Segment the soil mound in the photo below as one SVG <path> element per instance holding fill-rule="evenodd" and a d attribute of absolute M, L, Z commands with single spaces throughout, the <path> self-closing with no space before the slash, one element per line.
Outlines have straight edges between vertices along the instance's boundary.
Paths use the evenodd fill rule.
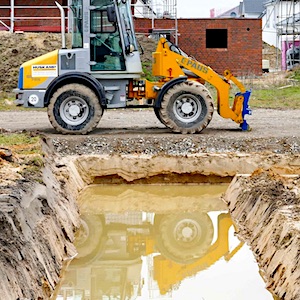
<path fill-rule="evenodd" d="M 0 51 L 2 54 L 2 62 L 0 66 L 0 89 L 5 92 L 10 92 L 17 87 L 19 68 L 22 63 L 56 49 L 60 48 L 61 42 L 60 34 L 50 33 L 17 33 L 1 32 L 0 30 Z"/>

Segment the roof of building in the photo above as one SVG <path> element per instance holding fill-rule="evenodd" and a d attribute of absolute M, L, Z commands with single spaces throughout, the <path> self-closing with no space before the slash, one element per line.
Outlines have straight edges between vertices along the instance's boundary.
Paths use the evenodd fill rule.
<path fill-rule="evenodd" d="M 266 0 L 243 0 L 244 12 L 245 13 L 262 13 L 264 10 L 264 2 L 266 2 Z"/>
<path fill-rule="evenodd" d="M 237 6 L 235 7 L 230 9 L 216 16 L 219 18 L 235 17 L 239 17 L 239 6 Z"/>

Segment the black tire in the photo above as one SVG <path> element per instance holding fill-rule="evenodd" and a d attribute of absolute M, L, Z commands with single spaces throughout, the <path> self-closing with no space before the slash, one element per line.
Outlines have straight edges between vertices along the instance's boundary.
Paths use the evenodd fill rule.
<path fill-rule="evenodd" d="M 159 224 L 157 235 L 158 247 L 161 254 L 178 263 L 186 264 L 191 263 L 198 259 L 206 253 L 211 245 L 213 238 L 214 231 L 213 224 L 209 216 L 205 213 L 186 213 L 182 214 L 168 215 L 162 217 Z"/>
<path fill-rule="evenodd" d="M 95 93 L 89 88 L 80 84 L 68 84 L 58 89 L 51 98 L 48 108 L 48 117 L 53 127 L 59 132 L 66 134 L 85 134 L 95 129 L 103 114 L 103 110 Z"/>
<path fill-rule="evenodd" d="M 167 126 L 163 120 L 160 114 L 160 108 L 158 108 L 154 107 L 154 111 L 157 118 L 163 125 Z"/>
<path fill-rule="evenodd" d="M 200 132 L 207 127 L 211 120 L 213 115 L 214 109 L 212 98 L 208 90 L 200 83 L 193 81 L 185 81 L 170 88 L 164 96 L 161 104 L 160 115 L 162 122 L 174 132 L 177 132 L 185 134 L 191 134 Z"/>

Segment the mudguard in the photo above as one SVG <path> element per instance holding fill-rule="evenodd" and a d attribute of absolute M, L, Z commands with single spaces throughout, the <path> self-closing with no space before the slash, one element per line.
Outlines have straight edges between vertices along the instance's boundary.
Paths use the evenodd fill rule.
<path fill-rule="evenodd" d="M 187 80 L 187 76 L 180 76 L 182 77 L 175 78 L 171 80 L 164 84 L 159 92 L 159 93 L 155 101 L 154 106 L 155 108 L 159 108 L 161 107 L 161 103 L 164 96 L 167 91 L 175 85 L 183 82 Z"/>
<path fill-rule="evenodd" d="M 89 74 L 88 73 L 76 72 L 70 72 L 62 75 L 58 77 L 54 80 L 51 83 L 48 87 L 45 94 L 44 101 L 44 106 L 47 107 L 53 94 L 56 90 L 62 86 L 67 84 L 74 83 L 82 84 L 92 89 L 96 94 L 102 107 L 105 108 L 107 104 L 104 89 L 101 83 Z"/>

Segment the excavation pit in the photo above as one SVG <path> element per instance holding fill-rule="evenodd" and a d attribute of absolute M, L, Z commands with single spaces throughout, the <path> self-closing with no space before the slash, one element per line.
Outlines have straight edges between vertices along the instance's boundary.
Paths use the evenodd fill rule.
<path fill-rule="evenodd" d="M 259 265 L 263 279 L 268 290 L 278 295 L 283 299 L 297 299 L 298 291 L 298 245 L 299 203 L 298 199 L 299 181 L 297 175 L 287 181 L 282 174 L 299 174 L 300 159 L 298 155 L 289 155 L 269 153 L 212 152 L 208 153 L 174 152 L 175 143 L 168 152 L 160 150 L 155 154 L 150 154 L 143 151 L 129 151 L 119 146 L 124 143 L 119 139 L 115 144 L 96 146 L 87 143 L 91 153 L 83 154 L 79 152 L 85 147 L 72 144 L 76 140 L 55 139 L 43 139 L 45 165 L 40 183 L 18 182 L 20 188 L 1 197 L 1 218 L 3 229 L 2 257 L 1 264 L 2 280 L 1 294 L 8 299 L 26 298 L 31 299 L 49 299 L 60 282 L 62 267 L 75 261 L 77 251 L 73 244 L 75 240 L 75 233 L 81 225 L 80 217 L 87 208 L 81 205 L 79 194 L 91 186 L 99 185 L 115 192 L 121 187 L 133 191 L 137 196 L 145 188 L 158 190 L 165 188 L 169 189 L 167 194 L 172 195 L 170 191 L 178 186 L 188 190 L 196 188 L 221 186 L 224 199 L 228 204 L 217 211 L 213 224 L 215 228 L 219 215 L 230 213 L 236 226 L 235 230 L 240 240 L 248 243 Z M 108 207 L 97 204 L 91 209 L 95 211 L 98 206 L 102 215 L 108 213 L 121 214 L 162 214 L 163 210 L 169 211 L 172 216 L 180 211 L 193 214 L 199 212 L 201 201 L 194 198 L 192 202 L 178 200 L 177 193 L 173 194 L 173 199 L 164 201 L 165 197 L 157 198 L 154 206 L 147 201 L 152 191 L 135 201 L 134 207 L 130 207 L 126 201 L 111 201 Z M 259 203 L 263 196 L 270 195 L 263 203 L 263 208 L 275 213 L 284 214 L 289 219 L 282 231 L 277 223 L 274 231 L 275 223 L 278 218 L 264 219 L 265 228 L 255 229 L 255 225 L 260 223 L 260 216 L 266 215 L 257 213 L 260 209 Z M 180 226 L 175 225 L 182 239 L 192 239 L 195 231 L 179 221 Z M 290 192 L 287 199 L 296 198 L 290 203 L 275 201 L 287 188 Z M 288 257 L 294 261 L 294 266 L 290 269 L 285 267 L 284 250 L 289 249 Z M 239 173 L 252 174 L 241 184 L 236 178 Z M 229 248 L 231 252 L 232 239 L 238 240 L 232 235 L 234 226 L 230 228 Z M 193 281 L 194 275 L 189 272 L 183 273 L 186 279 Z M 249 209 L 254 223 L 250 223 L 245 212 Z M 265 247 L 276 250 L 281 256 L 275 256 L 273 251 L 266 251 Z M 182 265 L 182 261 L 173 257 L 174 263 Z M 259 237 L 272 243 L 257 242 Z M 193 228 L 200 228 L 196 222 L 191 222 Z M 202 275 L 206 271 L 192 270 Z M 211 244 L 217 241 L 215 233 Z M 123 151 L 113 151 L 114 147 Z M 259 236 L 251 236 L 252 231 Z M 165 294 L 171 290 L 164 288 Z M 275 257 L 272 263 L 270 268 L 269 262 Z M 170 206 L 163 208 L 162 203 Z M 153 246 L 153 253 L 158 250 Z M 286 242 L 278 245 L 278 241 Z M 235 256 L 229 261 L 235 261 Z M 286 211 L 292 212 L 289 216 Z"/>
<path fill-rule="evenodd" d="M 71 262 L 66 270 L 53 299 L 59 300 L 88 298 L 95 299 L 100 296 L 104 299 L 150 299 L 154 298 L 183 299 L 185 295 L 189 295 L 189 299 L 251 299 L 258 298 L 262 300 L 273 299 L 272 295 L 266 289 L 257 264 L 250 248 L 234 235 L 235 229 L 226 205 L 220 198 L 229 185 L 197 185 L 193 184 L 187 185 L 170 184 L 166 185 L 140 185 L 90 185 L 79 196 L 78 201 L 82 224 L 75 241 L 78 254 Z"/>
<path fill-rule="evenodd" d="M 289 173 L 297 173 L 299 169 L 299 156 L 263 154 L 225 153 L 206 153 L 194 155 L 196 154 L 182 156 L 174 155 L 158 155 L 154 156 L 148 155 L 129 154 L 123 155 L 87 155 L 75 156 L 71 159 L 71 163 L 81 179 L 84 187 L 97 184 L 109 184 L 109 189 L 113 190 L 125 184 L 133 189 L 146 184 L 148 187 L 155 186 L 171 186 L 184 185 L 192 188 L 196 186 L 221 184 L 227 186 L 238 173 L 252 174 L 261 170 L 261 173 L 268 174 L 270 169 L 278 175 L 272 179 L 279 182 L 283 175 Z M 138 211 L 153 212 L 147 205 L 148 202 L 140 200 L 135 203 L 135 207 Z M 262 194 L 273 193 L 271 186 L 265 185 L 265 189 L 260 190 Z M 270 282 L 270 274 L 266 274 L 262 268 L 261 273 L 266 282 Z M 240 233 L 240 229 L 236 227 L 238 233 L 241 240 L 247 241 L 251 247 L 250 241 Z M 231 185 L 229 189 L 238 200 L 238 198 Z M 239 222 L 240 216 L 233 214 L 235 217 L 234 222 Z M 227 193 L 225 201 L 230 202 L 230 194 Z M 125 202 L 124 210 L 128 209 L 128 203 Z M 121 205 L 121 201 L 115 204 L 116 208 Z M 255 254 L 259 264 L 261 258 Z M 162 206 L 160 202 L 157 202 L 156 207 Z M 235 210 L 231 205 L 230 209 L 231 213 Z M 272 298 L 271 293 L 265 296 L 267 300 L 270 295 Z M 270 291 L 273 292 L 273 288 L 268 287 Z M 298 186 L 296 180 L 294 185 Z M 294 299 L 287 297 L 283 299 Z M 252 185 L 255 190 L 255 183 Z M 272 202 L 267 205 L 272 206 Z M 186 209 L 181 207 L 182 211 Z M 260 219 L 255 221 L 259 223 Z M 295 292 L 289 291 L 290 294 Z"/>

